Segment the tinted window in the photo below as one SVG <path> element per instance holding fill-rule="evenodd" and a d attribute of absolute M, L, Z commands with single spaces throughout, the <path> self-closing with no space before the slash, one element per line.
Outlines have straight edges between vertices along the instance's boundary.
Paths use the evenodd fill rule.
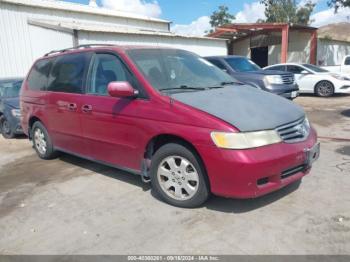
<path fill-rule="evenodd" d="M 90 53 L 83 53 L 79 54 L 73 54 L 61 56 L 56 59 L 54 64 L 50 72 L 48 86 L 48 90 L 56 92 L 77 93 L 84 93 L 84 88 L 85 78 L 89 64 L 91 55 Z"/>
<path fill-rule="evenodd" d="M 89 88 L 89 93 L 103 95 L 107 95 L 108 93 L 107 87 L 110 82 L 117 81 L 128 81 L 135 88 L 137 88 L 133 79 L 132 80 L 130 74 L 128 70 L 122 62 L 117 56 L 110 54 L 96 54 L 93 59 L 93 63 L 91 71 L 90 83 Z"/>
<path fill-rule="evenodd" d="M 208 59 L 209 63 L 210 62 L 221 69 L 222 70 L 226 70 L 226 69 L 222 62 L 216 59 Z"/>
<path fill-rule="evenodd" d="M 346 65 L 350 65 L 350 57 L 346 57 L 344 64 Z"/>
<path fill-rule="evenodd" d="M 270 70 L 281 71 L 285 71 L 285 66 L 273 66 L 268 68 L 265 70 Z"/>
<path fill-rule="evenodd" d="M 0 97 L 18 97 L 21 88 L 22 82 L 22 80 L 14 80 L 12 81 L 0 81 Z"/>
<path fill-rule="evenodd" d="M 135 49 L 127 51 L 130 57 L 138 68 L 152 85 L 156 89 L 165 91 L 176 88 L 180 88 L 184 86 L 189 87 L 206 87 L 219 85 L 223 82 L 232 81 L 232 78 L 206 60 L 192 53 L 183 50 L 169 49 Z"/>
<path fill-rule="evenodd" d="M 32 90 L 47 90 L 48 76 L 52 63 L 52 59 L 44 59 L 46 60 L 41 60 L 36 63 L 33 67 L 28 77 L 28 81 L 29 89 Z"/>
<path fill-rule="evenodd" d="M 305 70 L 304 68 L 297 66 L 292 65 L 288 65 L 287 67 L 287 71 L 295 74 L 301 74 L 301 72 Z"/>
<path fill-rule="evenodd" d="M 237 72 L 241 72 L 256 71 L 260 70 L 261 68 L 252 61 L 249 59 L 242 57 L 231 57 L 224 60 Z"/>

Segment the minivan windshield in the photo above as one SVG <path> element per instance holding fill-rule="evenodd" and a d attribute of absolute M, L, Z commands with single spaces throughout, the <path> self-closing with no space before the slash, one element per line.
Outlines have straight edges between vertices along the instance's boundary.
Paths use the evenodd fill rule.
<path fill-rule="evenodd" d="M 310 64 L 302 64 L 305 68 L 306 66 L 306 68 L 318 73 L 325 73 L 330 71 L 327 70 L 314 65 Z"/>
<path fill-rule="evenodd" d="M 203 90 L 209 88 L 216 88 L 224 86 L 226 84 L 232 84 L 235 80 L 227 74 L 206 60 L 188 51 L 173 49 L 133 49 L 126 52 L 142 73 L 152 85 L 155 88 L 161 91 L 172 92 L 194 91 Z"/>
<path fill-rule="evenodd" d="M 261 68 L 251 60 L 244 57 L 228 57 L 230 58 L 226 58 L 225 60 L 230 66 L 232 68 L 237 72 L 243 72 L 256 71 L 261 70 Z"/>
<path fill-rule="evenodd" d="M 0 97 L 8 98 L 13 97 L 18 97 L 21 88 L 22 82 L 21 80 L 17 80 L 15 81 L 0 81 Z"/>

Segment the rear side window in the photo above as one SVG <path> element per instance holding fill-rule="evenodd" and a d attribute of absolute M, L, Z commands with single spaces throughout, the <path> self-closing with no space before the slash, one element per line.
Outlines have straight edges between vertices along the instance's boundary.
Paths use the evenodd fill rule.
<path fill-rule="evenodd" d="M 36 63 L 35 64 L 32 69 L 28 77 L 28 85 L 30 90 L 37 90 L 35 91 L 42 90 L 46 90 L 48 81 L 48 75 L 51 68 L 52 63 L 52 59 L 44 59 L 46 60 L 41 60 Z"/>
<path fill-rule="evenodd" d="M 74 54 L 66 55 L 58 57 L 53 65 L 49 75 L 48 90 L 54 92 L 77 93 L 83 93 L 84 91 L 85 77 L 88 70 L 90 60 L 91 56 L 91 53 L 82 53 L 78 54 Z"/>

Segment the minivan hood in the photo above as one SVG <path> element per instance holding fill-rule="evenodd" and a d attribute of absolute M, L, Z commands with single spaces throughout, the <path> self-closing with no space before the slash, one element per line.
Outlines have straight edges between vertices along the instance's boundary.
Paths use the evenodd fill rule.
<path fill-rule="evenodd" d="M 188 92 L 172 94 L 171 97 L 183 103 L 208 113 L 234 126 L 243 132 L 274 129 L 280 126 L 300 119 L 306 116 L 304 111 L 301 107 L 286 99 L 270 93 L 245 85 L 243 86 L 229 86 L 217 89 L 213 89 L 197 92 Z"/>
<path fill-rule="evenodd" d="M 15 109 L 19 109 L 20 107 L 19 101 L 19 97 L 15 97 L 13 98 L 4 98 L 3 100 L 4 104 L 6 104 L 11 107 Z"/>

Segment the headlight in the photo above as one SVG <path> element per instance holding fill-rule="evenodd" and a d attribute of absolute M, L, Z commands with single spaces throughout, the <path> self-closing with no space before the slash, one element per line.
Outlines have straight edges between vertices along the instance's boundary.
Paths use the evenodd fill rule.
<path fill-rule="evenodd" d="M 265 78 L 264 78 L 267 83 L 270 84 L 283 84 L 283 81 L 281 76 L 279 75 L 267 75 L 269 76 L 265 76 Z"/>
<path fill-rule="evenodd" d="M 332 76 L 333 77 L 337 79 L 338 80 L 344 80 L 349 81 L 350 79 L 350 78 L 340 75 L 336 74 L 331 74 Z"/>
<path fill-rule="evenodd" d="M 281 142 L 282 140 L 278 134 L 275 130 L 265 130 L 267 131 L 245 132 L 234 133 L 222 132 L 212 132 L 211 137 L 216 146 L 220 148 L 229 149 L 243 149 L 254 148 Z"/>
<path fill-rule="evenodd" d="M 21 113 L 19 109 L 12 109 L 11 112 L 14 117 L 19 118 L 21 117 Z"/>

